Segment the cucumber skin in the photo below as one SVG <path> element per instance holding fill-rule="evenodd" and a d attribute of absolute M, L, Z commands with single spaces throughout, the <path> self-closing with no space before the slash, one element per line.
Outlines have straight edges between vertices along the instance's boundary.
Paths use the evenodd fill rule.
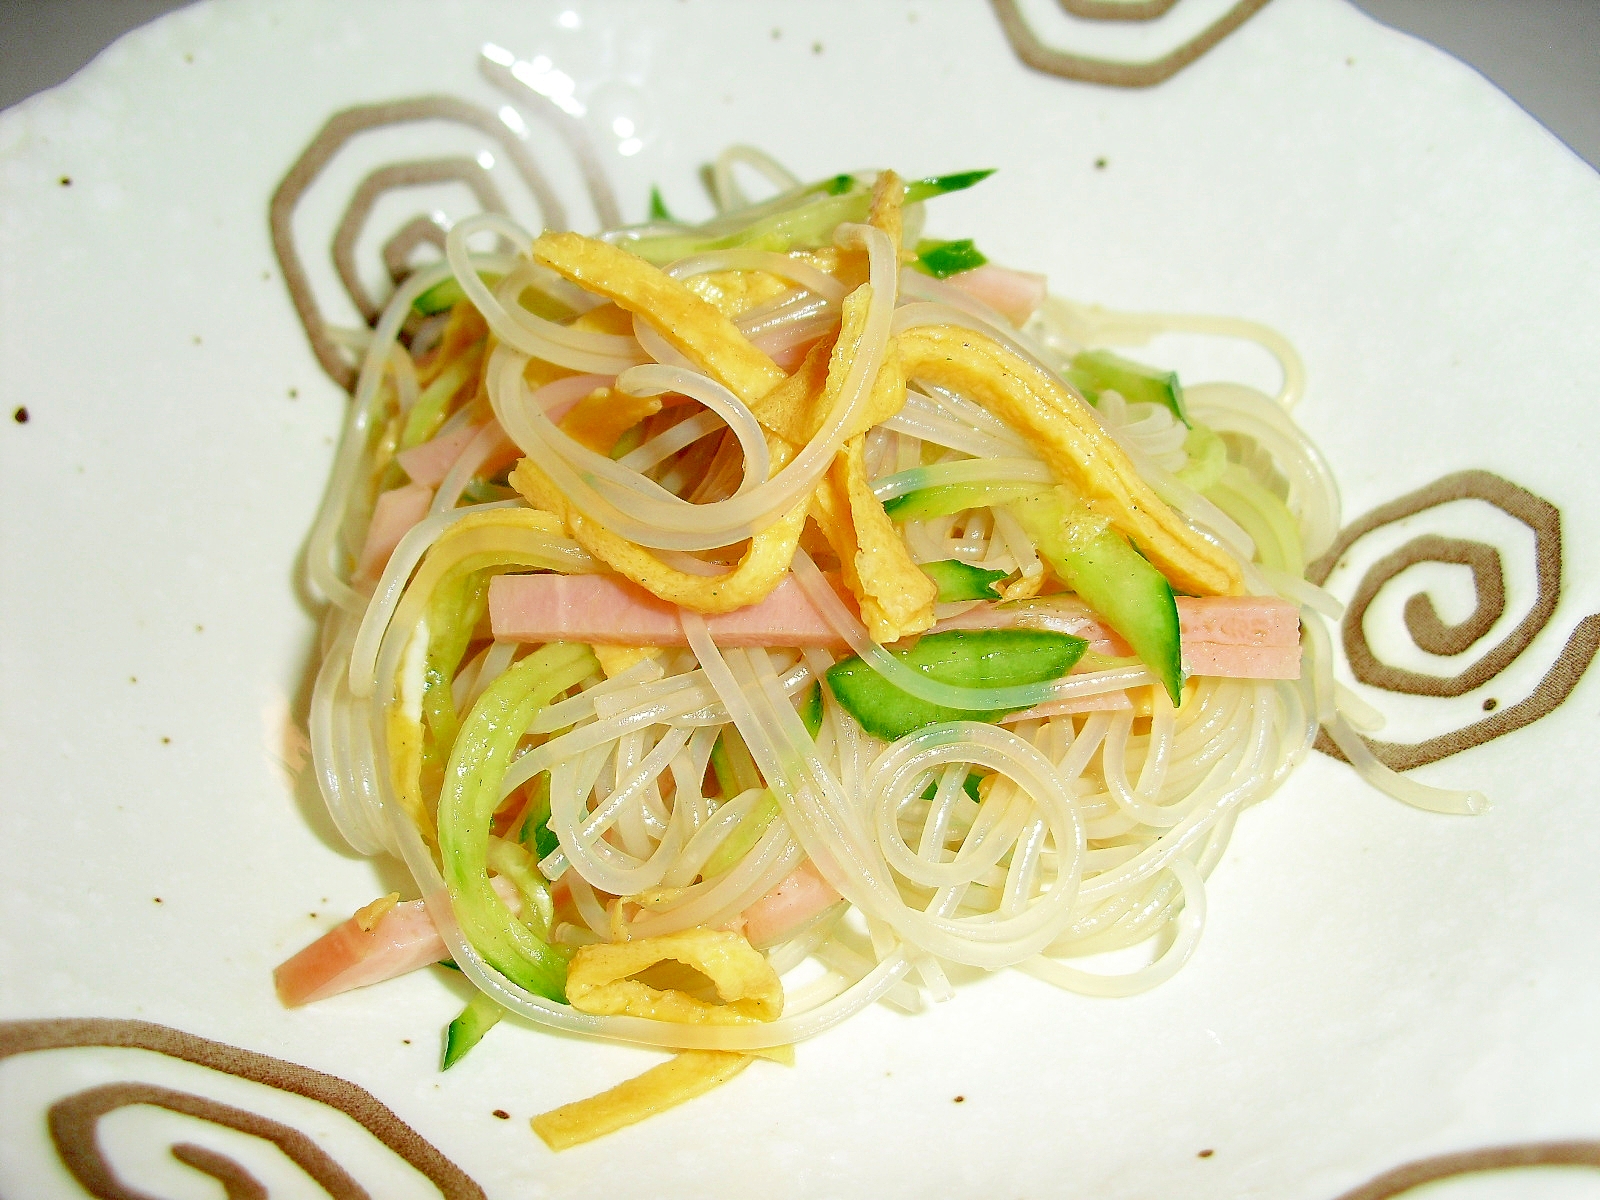
<path fill-rule="evenodd" d="M 1183 425 L 1192 427 L 1177 374 L 1158 370 L 1123 358 L 1105 350 L 1087 350 L 1075 356 L 1065 374 L 1066 379 L 1080 390 L 1091 403 L 1096 403 L 1100 391 L 1115 390 L 1129 403 L 1146 402 L 1165 406 Z"/>
<path fill-rule="evenodd" d="M 1088 645 L 1084 639 L 1041 629 L 958 630 L 926 636 L 909 650 L 894 652 L 903 662 L 939 682 L 974 687 L 992 687 L 1045 682 L 1070 672 Z M 890 742 L 935 722 L 966 720 L 992 722 L 1021 708 L 1005 710 L 967 710 L 932 704 L 901 691 L 859 658 L 853 655 L 830 668 L 824 676 L 837 701 L 869 732 Z"/>
<path fill-rule="evenodd" d="M 446 1031 L 441 1070 L 448 1069 L 466 1055 L 504 1015 L 504 1008 L 483 993 L 475 993 L 464 1010 L 451 1022 Z"/>
<path fill-rule="evenodd" d="M 1120 635 L 1155 674 L 1175 705 L 1181 704 L 1183 681 L 1180 629 L 1174 594 L 1167 579 L 1124 538 L 1108 526 L 1088 536 L 1073 530 L 1073 524 L 1088 517 L 1078 502 L 1064 499 L 1059 489 L 1008 505 L 1055 574 Z"/>
<path fill-rule="evenodd" d="M 822 691 L 820 683 L 814 682 L 806 692 L 799 708 L 799 713 L 809 735 L 815 740 L 819 735 L 824 714 Z"/>
<path fill-rule="evenodd" d="M 1000 597 L 996 585 L 1008 577 L 1005 571 L 989 571 L 955 559 L 920 563 L 921 570 L 931 578 L 938 587 L 937 602 L 944 603 L 971 600 L 992 600 Z"/>

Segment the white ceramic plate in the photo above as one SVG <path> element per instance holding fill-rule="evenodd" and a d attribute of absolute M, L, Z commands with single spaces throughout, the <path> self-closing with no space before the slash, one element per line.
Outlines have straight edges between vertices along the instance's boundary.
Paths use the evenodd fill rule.
<path fill-rule="evenodd" d="M 300 1131 L 378 1196 L 924 1195 L 1328 1199 L 1431 1155 L 1478 1168 L 1504 1162 L 1485 1149 L 1557 1142 L 1591 1170 L 1458 1176 L 1440 1196 L 1594 1195 L 1600 1131 L 1597 669 L 1585 672 L 1600 605 L 1600 179 L 1477 75 L 1332 0 L 1275 0 L 1161 86 L 1137 91 L 1063 79 L 1022 65 L 992 9 L 973 4 L 314 3 L 200 5 L 129 36 L 68 84 L 0 118 L 0 605 L 0 1197 L 79 1196 L 45 1121 L 80 1172 L 96 1112 L 103 1157 L 128 1187 L 172 1197 L 217 1195 L 217 1184 L 168 1152 L 189 1142 L 226 1154 L 281 1195 L 321 1194 L 280 1148 L 215 1124 L 217 1102 Z M 1378 659 L 1444 676 L 1482 659 L 1535 611 L 1522 654 L 1454 699 L 1351 685 L 1393 717 L 1384 739 L 1415 744 L 1488 719 L 1518 726 L 1532 695 L 1571 692 L 1543 718 L 1416 771 L 1426 781 L 1482 788 L 1495 806 L 1481 818 L 1432 817 L 1372 793 L 1342 764 L 1316 754 L 1273 800 L 1246 815 L 1210 887 L 1210 924 L 1195 960 L 1171 983 L 1133 1000 L 1091 1001 L 1001 976 L 915 1018 L 877 1009 L 801 1048 L 794 1071 L 760 1065 L 698 1103 L 559 1157 L 534 1139 L 526 1118 L 634 1074 L 656 1056 L 503 1026 L 448 1075 L 437 1072 L 440 1030 L 462 1003 L 460 983 L 435 970 L 289 1012 L 272 995 L 271 966 L 402 877 L 343 850 L 318 802 L 291 719 L 305 712 L 315 616 L 292 582 L 346 401 L 312 356 L 267 233 L 268 198 L 326 119 L 353 105 L 442 93 L 493 109 L 509 101 L 476 70 L 484 42 L 510 49 L 594 142 L 626 218 L 640 219 L 651 183 L 685 216 L 708 212 L 696 171 L 730 141 L 758 142 L 806 177 L 874 164 L 916 174 L 994 165 L 996 178 L 935 207 L 932 231 L 976 238 L 994 260 L 1049 271 L 1055 291 L 1113 306 L 1247 315 L 1285 330 L 1305 355 L 1311 385 L 1297 415 L 1327 452 L 1344 492 L 1347 520 L 1464 470 L 1477 491 L 1356 540 L 1329 585 L 1346 599 L 1406 541 L 1425 532 L 1499 547 L 1506 609 L 1457 659 L 1430 657 L 1406 634 L 1405 597 L 1426 586 L 1447 626 L 1475 609 L 1468 568 L 1415 564 L 1373 603 L 1366 629 Z M 347 319 L 326 249 L 354 185 L 374 163 L 428 156 L 502 154 L 485 134 L 415 125 L 338 156 L 296 216 L 297 239 L 328 315 Z M 1019 18 L 1044 46 L 1127 60 L 1159 58 L 1233 11 L 1220 0 L 1184 0 L 1157 22 L 1091 23 L 1029 0 Z M 380 239 L 419 208 L 465 209 L 466 191 L 445 186 L 381 199 L 358 250 L 371 265 Z M 581 229 L 593 221 L 566 143 L 535 119 L 528 140 Z M 1272 378 L 1248 353 L 1178 341 L 1152 349 L 1195 371 Z M 1566 546 L 1537 609 L 1535 560 Z M 130 1024 L 70 1024 L 68 1017 L 150 1022 L 221 1047 Z M 205 1096 L 211 1125 L 178 1109 Z"/>

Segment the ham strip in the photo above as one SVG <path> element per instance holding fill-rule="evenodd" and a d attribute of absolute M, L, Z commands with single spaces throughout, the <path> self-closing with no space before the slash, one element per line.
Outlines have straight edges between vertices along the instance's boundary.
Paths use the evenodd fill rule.
<path fill-rule="evenodd" d="M 1019 327 L 1039 308 L 1046 296 L 1047 281 L 1044 275 L 1010 269 L 990 263 L 950 276 L 946 281 L 996 310 Z"/>
<path fill-rule="evenodd" d="M 285 1006 L 301 1005 L 359 987 L 387 980 L 448 958 L 448 949 L 420 899 L 393 905 L 366 931 L 353 916 L 282 963 L 273 972 L 278 997 Z M 520 912 L 521 900 L 511 882 L 497 875 L 490 880 L 503 902 Z"/>
<path fill-rule="evenodd" d="M 751 904 L 742 914 L 739 922 L 740 930 L 753 947 L 764 948 L 777 944 L 793 936 L 808 922 L 841 900 L 841 895 L 824 879 L 808 857 L 769 892 Z"/>
<path fill-rule="evenodd" d="M 687 644 L 675 607 L 627 581 L 604 575 L 498 575 L 489 586 L 489 616 L 496 639 L 535 642 L 570 641 L 629 646 L 680 647 Z M 1300 674 L 1299 613 L 1292 603 L 1273 597 L 1221 597 L 1177 598 L 1185 668 L 1189 674 L 1262 679 L 1293 679 Z M 718 644 L 730 647 L 775 646 L 845 649 L 845 644 L 790 575 L 761 602 L 728 613 L 707 616 L 707 623 Z M 1084 637 L 1094 652 L 1109 657 L 1131 657 L 1132 649 L 1076 597 L 1065 595 L 1018 602 L 979 604 L 936 625 L 934 633 L 955 629 L 1042 628 Z M 841 591 L 841 598 L 854 607 L 853 600 Z"/>
<path fill-rule="evenodd" d="M 396 460 L 413 482 L 436 487 L 443 479 L 451 466 L 482 429 L 483 425 L 462 424 L 423 443 L 397 453 Z"/>
<path fill-rule="evenodd" d="M 1267 679 L 1296 679 L 1300 673 L 1299 615 L 1297 606 L 1281 598 L 1265 596 L 1177 597 L 1184 669 L 1190 675 Z M 1064 595 L 1000 604 L 982 604 L 936 624 L 934 633 L 956 629 L 1037 628 L 1072 634 L 1089 640 L 1091 652 L 1110 657 L 1129 657 L 1133 652 L 1126 642 L 1075 596 Z"/>
<path fill-rule="evenodd" d="M 489 615 L 495 639 L 537 642 L 570 641 L 633 646 L 678 647 L 688 645 L 675 607 L 630 582 L 606 575 L 500 575 L 489 583 Z M 719 645 L 730 647 L 771 646 L 845 648 L 844 640 L 835 632 L 792 576 L 786 576 L 764 600 L 744 608 L 706 617 L 708 627 Z"/>
<path fill-rule="evenodd" d="M 410 483 L 383 493 L 377 498 L 355 573 L 356 578 L 372 579 L 381 574 L 398 543 L 412 527 L 426 516 L 434 494 L 433 487 L 420 483 Z"/>

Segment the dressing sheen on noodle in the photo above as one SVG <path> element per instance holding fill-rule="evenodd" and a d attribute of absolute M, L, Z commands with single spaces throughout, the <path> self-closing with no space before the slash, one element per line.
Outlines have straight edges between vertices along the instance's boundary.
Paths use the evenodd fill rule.
<path fill-rule="evenodd" d="M 1301 576 L 1339 530 L 1338 499 L 1325 463 L 1288 417 L 1304 373 L 1282 337 L 1245 321 L 1115 314 L 1047 296 L 1042 277 L 989 264 L 971 241 L 920 238 L 925 201 L 983 180 L 983 171 L 907 182 L 888 170 L 803 185 L 756 151 L 735 147 L 716 166 L 720 215 L 697 228 L 660 219 L 597 237 L 528 233 L 496 215 L 463 220 L 448 236 L 447 261 L 408 278 L 376 325 L 308 558 L 312 583 L 331 600 L 310 719 L 315 766 L 331 816 L 356 850 L 404 859 L 422 898 L 382 897 L 277 969 L 279 996 L 294 1005 L 449 959 L 479 991 L 448 1032 L 444 1066 L 454 1064 L 508 1011 L 542 1026 L 674 1051 L 647 1074 L 533 1120 L 552 1148 L 587 1140 L 685 1100 L 881 1001 L 910 1011 L 953 994 L 947 968 L 1017 969 L 1074 992 L 1115 997 L 1158 985 L 1192 955 L 1204 920 L 1204 886 L 1242 809 L 1275 789 L 1324 727 L 1366 779 L 1432 811 L 1475 812 L 1482 798 L 1428 788 L 1387 772 L 1338 713 L 1322 616 L 1338 606 Z M 1278 397 L 1228 382 L 1194 385 L 1112 351 L 1174 329 L 1256 340 L 1283 365 Z M 750 204 L 731 183 L 741 160 L 781 185 L 773 199 Z M 1136 969 L 1110 974 L 1094 955 L 1146 945 Z"/>

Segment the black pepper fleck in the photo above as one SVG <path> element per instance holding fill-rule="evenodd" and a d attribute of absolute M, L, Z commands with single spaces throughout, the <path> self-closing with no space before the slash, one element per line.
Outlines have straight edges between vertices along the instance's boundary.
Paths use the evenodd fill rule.
<path fill-rule="evenodd" d="M 157 904 L 163 904 L 163 899 L 158 896 L 153 898 L 153 902 Z"/>
<path fill-rule="evenodd" d="M 1482 710 L 1486 712 L 1493 711 L 1497 706 L 1497 700 L 1492 697 L 1484 700 L 1482 704 Z"/>
<path fill-rule="evenodd" d="M 964 1103 L 965 1099 L 964 1095 L 958 1095 L 954 1097 L 953 1102 L 958 1104 L 960 1103 Z"/>
<path fill-rule="evenodd" d="M 1202 1159 L 1212 1157 L 1215 1152 L 1213 1149 L 1208 1148 L 1200 1150 L 1197 1154 L 1197 1157 Z"/>
<path fill-rule="evenodd" d="M 70 187 L 72 184 L 72 180 L 70 176 L 62 175 L 59 180 L 59 185 L 63 187 Z"/>
<path fill-rule="evenodd" d="M 491 1115 L 498 1119 L 505 1120 L 510 1120 L 510 1114 L 506 1111 L 502 1109 L 494 1109 Z"/>
<path fill-rule="evenodd" d="M 13 413 L 13 419 L 16 424 L 26 424 L 30 419 L 30 413 L 26 406 L 18 406 Z"/>
<path fill-rule="evenodd" d="M 407 1038 L 402 1040 L 404 1045 L 411 1045 L 412 1043 L 411 1039 Z"/>
<path fill-rule="evenodd" d="M 171 738 L 168 736 L 164 736 L 161 738 L 161 742 L 163 745 L 167 745 L 171 743 Z"/>

